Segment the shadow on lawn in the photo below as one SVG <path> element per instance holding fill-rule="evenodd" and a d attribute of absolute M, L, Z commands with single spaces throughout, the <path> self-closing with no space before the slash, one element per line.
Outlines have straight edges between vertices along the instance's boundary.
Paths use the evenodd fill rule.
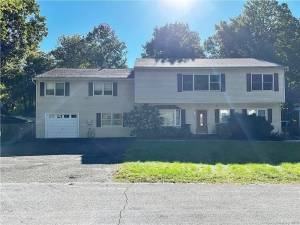
<path fill-rule="evenodd" d="M 1 157 L 27 156 L 55 155 L 82 155 L 82 164 L 111 164 L 121 162 L 123 157 L 124 152 L 129 144 L 134 140 L 130 138 L 108 138 L 106 139 L 42 139 L 38 139 L 23 141 L 19 141 L 15 143 L 7 144 L 3 144 L 1 147 Z"/>
<path fill-rule="evenodd" d="M 213 164 L 220 163 L 226 164 L 233 163 L 267 163 L 275 165 L 284 162 L 300 162 L 300 143 L 276 142 L 231 141 L 206 140 L 170 141 L 166 140 L 154 141 L 146 141 L 136 140 L 132 138 L 112 138 L 108 139 L 46 139 L 21 141 L 16 143 L 2 146 L 1 151 L 1 156 L 24 156 L 47 155 L 82 155 L 81 160 L 82 164 L 111 164 L 123 162 L 135 162 L 139 161 L 144 162 L 149 161 L 172 162 L 183 162 Z"/>

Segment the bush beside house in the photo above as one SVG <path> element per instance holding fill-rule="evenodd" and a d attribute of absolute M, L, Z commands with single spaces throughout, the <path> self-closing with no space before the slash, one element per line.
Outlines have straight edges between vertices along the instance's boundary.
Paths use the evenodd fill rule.
<path fill-rule="evenodd" d="M 276 135 L 272 132 L 274 128 L 264 117 L 253 115 L 245 115 L 236 113 L 230 117 L 226 123 L 217 124 L 216 128 L 216 132 L 219 137 L 227 139 L 229 138 L 236 139 L 273 139 Z"/>
<path fill-rule="evenodd" d="M 136 105 L 132 111 L 124 115 L 124 122 L 125 126 L 132 128 L 131 135 L 142 138 L 187 138 L 191 137 L 190 127 L 187 125 L 180 127 L 166 127 L 162 126 L 163 118 L 160 117 L 159 108 L 148 104 L 143 104 L 139 105 Z"/>

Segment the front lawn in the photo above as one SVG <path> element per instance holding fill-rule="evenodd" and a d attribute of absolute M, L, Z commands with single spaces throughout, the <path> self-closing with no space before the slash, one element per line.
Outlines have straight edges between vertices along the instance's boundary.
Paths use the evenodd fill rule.
<path fill-rule="evenodd" d="M 185 141 L 145 140 L 136 140 L 126 151 L 124 157 L 124 162 L 119 168 L 115 176 L 118 181 L 141 182 L 191 182 L 214 183 L 300 183 L 300 143 L 292 142 L 244 141 L 221 141 L 189 140 Z"/>

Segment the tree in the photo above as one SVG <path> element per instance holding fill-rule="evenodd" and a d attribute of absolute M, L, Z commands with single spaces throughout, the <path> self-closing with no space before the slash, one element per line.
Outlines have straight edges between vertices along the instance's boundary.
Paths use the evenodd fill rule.
<path fill-rule="evenodd" d="M 171 24 L 167 24 L 161 27 L 156 27 L 154 30 L 152 39 L 143 46 L 144 52 L 142 53 L 142 57 L 163 58 L 175 59 L 188 58 L 200 58 L 204 57 L 203 51 L 200 42 L 200 38 L 198 33 L 190 30 L 189 25 L 182 23 L 175 23 Z"/>
<path fill-rule="evenodd" d="M 125 43 L 120 41 L 111 27 L 105 24 L 101 24 L 95 28 L 85 36 L 74 35 L 72 36 L 62 36 L 59 40 L 59 45 L 56 49 L 51 52 L 58 62 L 59 67 L 78 68 L 126 68 L 126 47 Z"/>
<path fill-rule="evenodd" d="M 90 66 L 90 64 L 87 59 L 86 56 L 87 45 L 86 45 L 84 37 L 79 35 L 73 35 L 69 36 L 63 36 L 59 38 L 59 46 L 50 53 L 56 58 L 58 66 L 62 67 L 73 68 L 85 68 Z"/>
<path fill-rule="evenodd" d="M 205 47 L 206 51 L 210 57 L 252 57 L 260 59 L 272 61 L 290 67 L 287 73 L 288 89 L 300 84 L 300 21 L 293 16 L 286 3 L 279 4 L 276 0 L 249 0 L 245 5 L 244 9 L 241 15 L 226 22 L 222 21 L 216 28 L 216 33 L 205 42 Z"/>
<path fill-rule="evenodd" d="M 47 35 L 47 31 L 45 23 L 45 18 L 40 15 L 39 8 L 35 0 L 8 0 L 0 2 L 0 26 L 1 30 L 0 34 L 1 42 L 1 72 L 3 77 L 8 70 L 22 70 L 22 64 L 28 52 L 37 48 L 39 43 L 43 37 Z"/>
<path fill-rule="evenodd" d="M 2 82 L 6 84 L 5 89 L 6 98 L 3 99 L 3 105 L 2 112 L 7 113 L 14 112 L 25 115 L 34 115 L 35 97 L 35 85 L 32 79 L 37 75 L 49 70 L 55 67 L 55 63 L 53 58 L 48 54 L 41 52 L 34 51 L 28 53 L 24 63 L 23 71 L 9 71 L 14 74 L 9 74 L 2 78 Z"/>

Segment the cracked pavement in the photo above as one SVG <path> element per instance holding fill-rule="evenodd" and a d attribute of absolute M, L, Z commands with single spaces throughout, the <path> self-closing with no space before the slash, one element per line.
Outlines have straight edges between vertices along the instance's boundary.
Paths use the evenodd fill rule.
<path fill-rule="evenodd" d="M 253 225 L 258 224 L 300 224 L 300 185 L 225 185 L 207 184 L 135 183 L 116 183 L 111 179 L 117 165 L 98 164 L 94 165 L 80 165 L 80 157 L 72 155 L 53 156 L 7 157 L 0 158 L 1 166 L 1 190 L 0 199 L 1 205 L 0 224 L 16 225 L 21 224 L 47 225 L 58 224 L 70 224 L 136 225 L 155 225 L 159 224 L 168 225 L 174 224 L 183 225 L 210 224 L 208 225 L 233 224 Z"/>

